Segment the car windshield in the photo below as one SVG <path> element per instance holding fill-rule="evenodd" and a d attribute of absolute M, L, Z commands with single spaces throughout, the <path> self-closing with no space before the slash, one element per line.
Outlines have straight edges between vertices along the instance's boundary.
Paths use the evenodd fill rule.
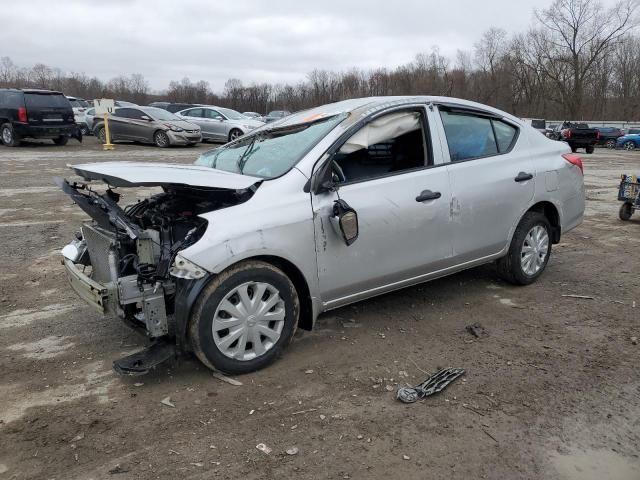
<path fill-rule="evenodd" d="M 346 118 L 346 114 L 341 114 L 316 121 L 271 129 L 261 129 L 252 135 L 212 151 L 203 153 L 196 161 L 196 165 L 205 166 L 226 171 L 265 178 L 275 178 L 287 172 L 326 135 L 335 127 Z"/>
<path fill-rule="evenodd" d="M 224 108 L 218 108 L 217 110 L 229 119 L 234 120 L 240 120 L 245 119 L 247 118 L 235 110 Z"/>
<path fill-rule="evenodd" d="M 69 99 L 69 101 L 71 104 L 73 108 L 83 108 L 83 106 L 78 100 L 74 99 Z"/>
<path fill-rule="evenodd" d="M 140 109 L 156 120 L 163 121 L 178 121 L 183 120 L 172 113 L 160 108 L 152 107 L 145 107 Z"/>

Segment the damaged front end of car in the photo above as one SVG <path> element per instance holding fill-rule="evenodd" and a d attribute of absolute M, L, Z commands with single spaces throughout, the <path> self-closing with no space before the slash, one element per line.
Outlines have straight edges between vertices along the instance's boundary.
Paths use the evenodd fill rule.
<path fill-rule="evenodd" d="M 209 223 L 200 214 L 242 203 L 252 196 L 256 188 L 251 181 L 237 185 L 221 182 L 226 186 L 172 184 L 164 178 L 155 182 L 136 182 L 135 178 L 125 179 L 104 175 L 93 175 L 80 167 L 74 170 L 87 180 L 102 179 L 109 187 L 100 194 L 88 184 L 57 179 L 58 186 L 93 220 L 83 224 L 75 239 L 62 249 L 64 266 L 71 286 L 80 297 L 105 315 L 119 317 L 132 326 L 143 330 L 151 341 L 148 349 L 114 362 L 114 368 L 118 373 L 134 375 L 147 373 L 149 369 L 174 356 L 185 344 L 188 313 L 195 299 L 194 290 L 199 291 L 211 274 L 182 256 L 180 252 L 193 245 L 202 237 Z M 114 188 L 121 186 L 142 186 L 162 186 L 162 192 L 125 207 L 119 205 L 120 195 Z"/>

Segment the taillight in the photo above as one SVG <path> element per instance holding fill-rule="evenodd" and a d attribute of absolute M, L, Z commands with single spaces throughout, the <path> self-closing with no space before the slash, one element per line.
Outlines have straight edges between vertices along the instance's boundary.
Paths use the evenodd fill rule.
<path fill-rule="evenodd" d="M 571 129 L 564 129 L 562 132 L 562 136 L 566 139 L 572 138 L 571 137 Z"/>
<path fill-rule="evenodd" d="M 18 121 L 24 123 L 25 123 L 28 121 L 27 116 L 27 112 L 26 107 L 19 107 L 18 110 Z"/>
<path fill-rule="evenodd" d="M 597 132 L 597 137 L 596 137 L 598 141 L 601 137 L 601 134 L 598 130 Z"/>
<path fill-rule="evenodd" d="M 562 155 L 562 156 L 566 161 L 575 166 L 579 168 L 582 174 L 584 173 L 583 170 L 583 165 L 581 157 L 579 155 L 572 153 L 567 153 Z"/>

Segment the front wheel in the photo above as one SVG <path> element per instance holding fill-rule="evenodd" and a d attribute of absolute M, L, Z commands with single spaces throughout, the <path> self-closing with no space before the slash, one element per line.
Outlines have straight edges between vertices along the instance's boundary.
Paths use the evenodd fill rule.
<path fill-rule="evenodd" d="M 154 135 L 154 141 L 156 145 L 157 146 L 161 148 L 165 148 L 169 146 L 170 144 L 170 140 L 167 134 L 163 131 L 159 130 Z"/>
<path fill-rule="evenodd" d="M 63 146 L 67 144 L 68 142 L 68 137 L 64 136 L 61 136 L 54 139 L 53 140 L 54 144 L 58 146 Z"/>
<path fill-rule="evenodd" d="M 272 265 L 261 261 L 247 261 L 232 267 L 215 277 L 202 292 L 195 305 L 190 324 L 189 332 L 195 354 L 207 367 L 232 374 L 249 373 L 265 367 L 273 362 L 290 342 L 298 322 L 300 308 L 297 290 L 284 272 Z"/>
<path fill-rule="evenodd" d="M 630 151 L 634 150 L 635 148 L 635 143 L 632 141 L 626 141 L 623 145 L 625 150 Z"/>
<path fill-rule="evenodd" d="M 234 129 L 230 131 L 229 136 L 229 141 L 232 141 L 238 138 L 243 135 L 242 131 L 241 131 L 238 129 Z"/>
<path fill-rule="evenodd" d="M 549 222 L 543 214 L 536 212 L 527 212 L 522 218 L 515 231 L 507 255 L 497 261 L 498 274 L 507 281 L 517 285 L 527 285 L 533 283 L 543 272 L 548 262 L 551 252 L 551 227 Z"/>
<path fill-rule="evenodd" d="M 630 220 L 633 214 L 633 208 L 631 203 L 623 203 L 620 208 L 619 211 L 619 218 L 624 221 L 626 221 Z"/>
<path fill-rule="evenodd" d="M 616 139 L 608 139 L 606 142 L 606 147 L 609 149 L 614 149 L 616 146 Z"/>
<path fill-rule="evenodd" d="M 104 127 L 100 127 L 95 131 L 95 135 L 98 140 L 101 144 L 106 144 L 107 140 L 106 139 L 106 130 Z"/>

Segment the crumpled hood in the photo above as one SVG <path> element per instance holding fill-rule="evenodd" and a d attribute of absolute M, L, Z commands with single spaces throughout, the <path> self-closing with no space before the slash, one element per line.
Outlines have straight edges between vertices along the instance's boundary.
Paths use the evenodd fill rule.
<path fill-rule="evenodd" d="M 114 187 L 157 186 L 179 185 L 236 190 L 242 190 L 262 181 L 261 178 L 238 174 L 201 166 L 165 163 L 135 162 L 118 161 L 117 162 L 90 163 L 70 166 L 77 174 L 86 180 L 97 180 L 102 181 Z"/>

